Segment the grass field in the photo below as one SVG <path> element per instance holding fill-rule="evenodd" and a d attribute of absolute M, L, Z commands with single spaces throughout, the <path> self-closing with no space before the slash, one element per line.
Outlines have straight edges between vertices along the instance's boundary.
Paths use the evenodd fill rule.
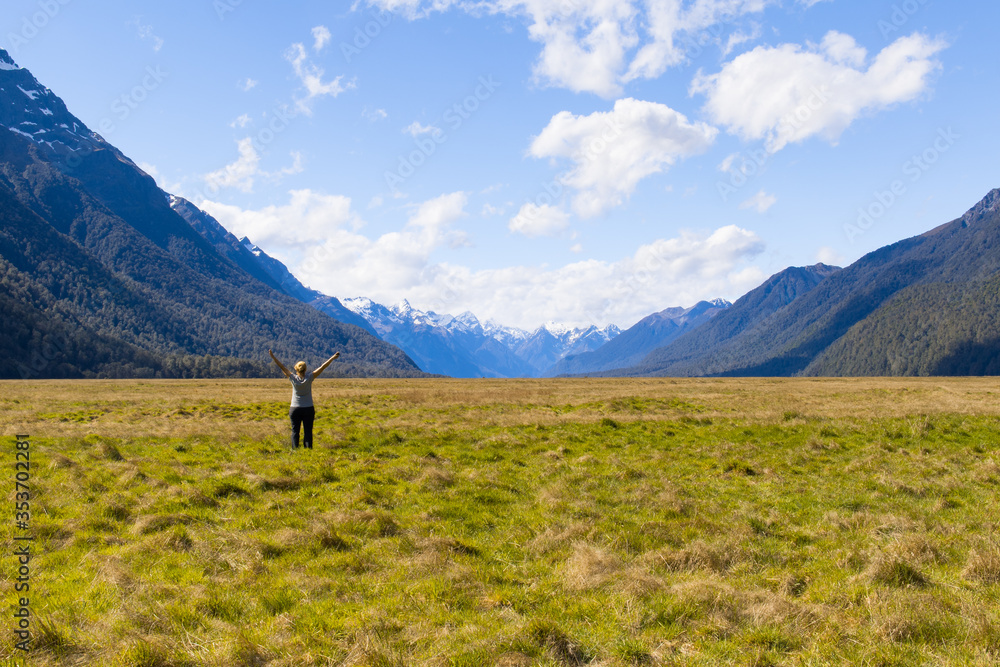
<path fill-rule="evenodd" d="M 388 381 L 318 380 L 316 449 L 291 452 L 286 443 L 288 387 L 284 381 L 0 382 L 0 416 L 7 490 L 0 659 L 20 656 L 14 647 L 14 434 L 31 435 L 31 560 L 32 665 L 186 666 L 409 665 L 1000 665 L 1000 384 L 988 379 L 664 380 Z"/>

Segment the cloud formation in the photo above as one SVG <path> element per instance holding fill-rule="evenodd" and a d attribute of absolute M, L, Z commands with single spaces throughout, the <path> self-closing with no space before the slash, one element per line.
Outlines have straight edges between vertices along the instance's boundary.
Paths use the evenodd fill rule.
<path fill-rule="evenodd" d="M 532 142 L 529 152 L 533 157 L 569 159 L 573 166 L 558 180 L 575 191 L 572 202 L 573 210 L 582 217 L 594 217 L 624 203 L 642 179 L 664 171 L 679 160 L 701 153 L 711 146 L 718 130 L 703 123 L 692 123 L 685 116 L 662 104 L 626 98 L 617 101 L 611 111 L 578 116 L 566 111 L 558 113 Z"/>
<path fill-rule="evenodd" d="M 413 137 L 417 137 L 423 134 L 436 133 L 441 133 L 440 128 L 432 125 L 422 125 L 419 121 L 415 121 L 401 131 Z"/>
<path fill-rule="evenodd" d="M 745 16 L 762 12 L 768 5 L 780 4 L 777 0 L 368 0 L 369 5 L 414 19 L 455 8 L 474 14 L 486 12 L 526 20 L 530 39 L 541 44 L 541 51 L 533 69 L 534 78 L 539 85 L 565 88 L 577 92 L 589 92 L 610 99 L 621 95 L 624 84 L 637 79 L 656 79 L 670 67 L 683 63 L 700 53 L 707 41 L 716 41 L 717 35 L 706 33 L 707 29 L 722 24 L 737 24 Z"/>
<path fill-rule="evenodd" d="M 692 83 L 691 92 L 706 95 L 705 111 L 713 121 L 746 140 L 764 140 L 769 151 L 773 153 L 792 143 L 818 135 L 835 144 L 844 130 L 863 114 L 884 110 L 896 104 L 913 100 L 926 91 L 931 74 L 941 66 L 934 57 L 948 45 L 942 40 L 916 34 L 896 40 L 869 61 L 867 51 L 848 35 L 831 30 L 820 45 L 785 44 L 775 47 L 758 47 L 726 63 L 720 72 L 711 75 L 699 74 Z"/>
<path fill-rule="evenodd" d="M 336 97 L 345 91 L 354 88 L 355 84 L 351 81 L 343 82 L 343 75 L 337 76 L 332 80 L 324 82 L 325 71 L 310 60 L 307 50 L 302 43 L 294 43 L 286 52 L 284 57 L 290 63 L 306 94 L 296 99 L 296 105 L 299 111 L 307 115 L 312 115 L 312 104 L 315 99 L 327 96 Z"/>
<path fill-rule="evenodd" d="M 635 252 L 616 261 L 584 260 L 556 267 L 514 265 L 500 269 L 475 270 L 456 262 L 441 261 L 440 254 L 467 244 L 467 237 L 455 225 L 466 217 L 467 195 L 461 192 L 442 195 L 412 208 L 404 227 L 370 239 L 363 232 L 364 224 L 349 198 L 301 190 L 291 192 L 288 204 L 252 210 L 205 200 L 198 204 L 238 236 L 245 235 L 285 264 L 303 283 L 337 297 L 367 296 L 382 303 L 395 303 L 406 297 L 417 308 L 452 314 L 471 310 L 482 318 L 531 329 L 549 320 L 577 326 L 616 324 L 627 327 L 654 311 L 677 305 L 691 305 L 704 298 L 739 295 L 761 283 L 765 276 L 747 263 L 761 253 L 765 247 L 756 233 L 731 225 L 708 232 L 683 232 L 674 238 L 654 240 L 639 247 Z"/>
<path fill-rule="evenodd" d="M 332 36 L 328 28 L 321 25 L 313 28 L 312 33 L 314 40 L 313 50 L 318 53 L 328 44 Z"/>
<path fill-rule="evenodd" d="M 739 208 L 743 210 L 752 209 L 762 214 L 771 208 L 777 202 L 777 198 L 773 195 L 768 194 L 763 190 L 761 190 L 752 197 L 740 204 Z"/>
<path fill-rule="evenodd" d="M 569 226 L 569 215 L 560 207 L 547 204 L 537 205 L 533 203 L 527 203 L 522 206 L 517 215 L 510 220 L 508 226 L 510 231 L 530 237 L 554 236 L 566 230 Z"/>
<path fill-rule="evenodd" d="M 285 176 L 301 173 L 304 169 L 302 164 L 303 158 L 300 152 L 292 152 L 293 164 L 274 172 L 261 171 L 260 164 L 261 159 L 252 137 L 247 137 L 236 142 L 239 155 L 236 160 L 220 169 L 205 175 L 204 179 L 207 186 L 214 191 L 225 188 L 233 188 L 248 194 L 253 192 L 256 178 L 263 177 L 275 180 Z"/>
<path fill-rule="evenodd" d="M 160 37 L 156 35 L 152 26 L 147 24 L 143 24 L 140 17 L 134 17 L 128 24 L 135 28 L 138 37 L 144 41 L 150 41 L 154 52 L 159 52 L 164 44 L 164 40 Z"/>

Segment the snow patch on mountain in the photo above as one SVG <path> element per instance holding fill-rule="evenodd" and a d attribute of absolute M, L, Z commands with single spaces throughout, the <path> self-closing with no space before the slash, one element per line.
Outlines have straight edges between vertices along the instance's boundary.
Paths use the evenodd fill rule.
<path fill-rule="evenodd" d="M 30 100 L 35 101 L 41 93 L 36 90 L 26 90 L 19 85 L 18 84 L 18 89 L 27 96 Z"/>

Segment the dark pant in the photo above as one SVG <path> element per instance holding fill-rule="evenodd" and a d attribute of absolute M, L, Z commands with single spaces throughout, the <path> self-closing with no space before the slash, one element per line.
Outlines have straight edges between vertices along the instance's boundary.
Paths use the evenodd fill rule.
<path fill-rule="evenodd" d="M 291 445 L 294 450 L 299 447 L 299 439 L 300 427 L 304 427 L 304 432 L 302 440 L 303 448 L 312 448 L 313 443 L 312 432 L 313 424 L 315 416 L 315 410 L 313 406 L 301 407 L 290 408 L 289 414 L 291 422 Z"/>

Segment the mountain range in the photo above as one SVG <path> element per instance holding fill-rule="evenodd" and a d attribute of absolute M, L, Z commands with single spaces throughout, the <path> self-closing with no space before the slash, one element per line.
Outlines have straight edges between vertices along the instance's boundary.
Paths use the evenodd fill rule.
<path fill-rule="evenodd" d="M 733 305 L 721 298 L 710 301 L 702 301 L 689 308 L 676 307 L 667 309 L 646 317 L 614 339 L 594 351 L 568 355 L 546 372 L 547 376 L 594 373 L 628 367 L 638 363 L 654 350 L 666 345 L 686 332 L 699 328 L 721 312 Z"/>
<path fill-rule="evenodd" d="M 483 324 L 472 312 L 464 312 L 456 317 L 417 310 L 406 301 L 391 307 L 385 307 L 366 298 L 353 298 L 342 301 L 344 305 L 369 322 L 383 339 L 398 346 L 414 359 L 420 367 L 429 372 L 459 377 L 539 377 L 563 357 L 599 348 L 619 334 L 619 329 L 613 324 L 600 329 L 595 326 L 577 329 L 548 324 L 530 332 L 489 321 Z"/>
<path fill-rule="evenodd" d="M 549 323 L 531 332 L 480 319 L 468 311 L 457 316 L 420 311 L 405 301 L 389 308 L 362 297 L 340 299 L 306 287 L 281 263 L 245 237 L 239 238 L 189 201 L 162 191 L 142 169 L 71 113 L 64 103 L 0 49 L 0 315 L 0 378 L 87 377 L 202 377 L 274 375 L 265 351 L 270 348 L 289 361 L 304 357 L 316 364 L 337 349 L 343 354 L 332 373 L 354 376 L 422 377 L 431 374 L 461 377 L 618 376 L 737 376 L 1000 375 L 1000 190 L 993 191 L 961 217 L 922 234 L 876 250 L 843 269 L 821 264 L 784 269 L 733 303 L 717 300 L 656 312 L 623 332 L 614 326 L 573 329 Z"/>
<path fill-rule="evenodd" d="M 1000 190 L 994 190 L 963 216 L 925 233 L 876 250 L 843 269 L 820 265 L 781 271 L 706 324 L 649 353 L 640 363 L 606 374 L 620 376 L 875 376 L 992 375 L 1000 373 Z"/>

